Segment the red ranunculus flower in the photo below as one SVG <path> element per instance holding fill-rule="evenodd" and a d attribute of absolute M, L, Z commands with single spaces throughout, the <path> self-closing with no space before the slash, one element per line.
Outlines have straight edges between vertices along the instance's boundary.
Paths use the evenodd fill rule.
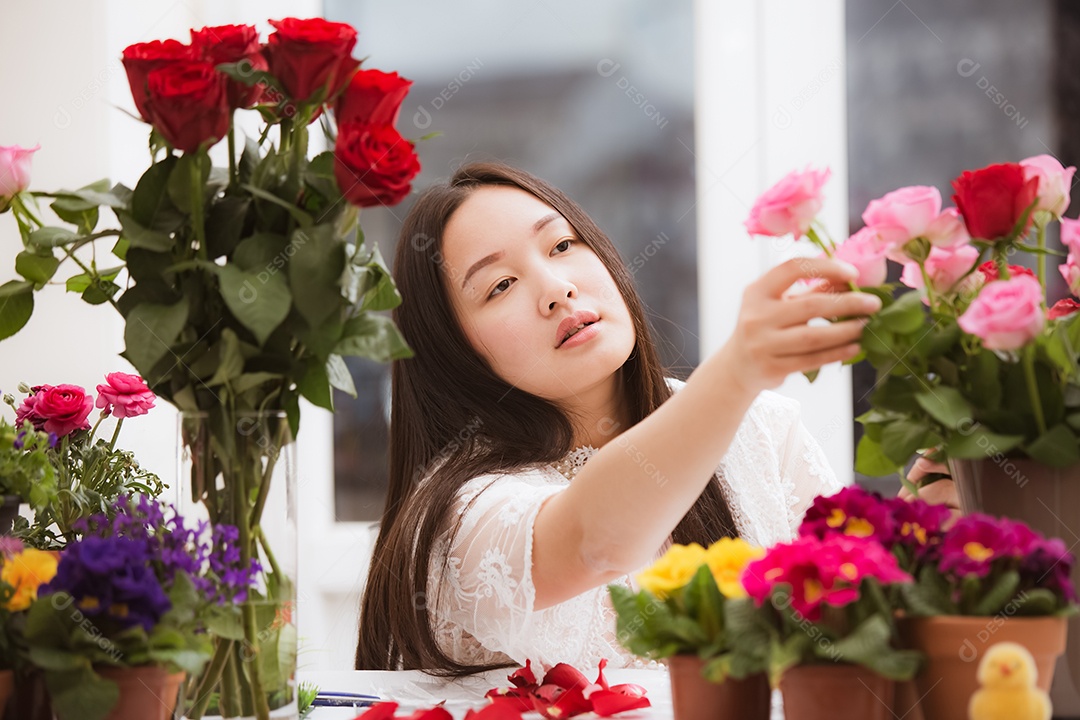
<path fill-rule="evenodd" d="M 198 50 L 172 39 L 168 40 L 134 44 L 124 49 L 122 59 L 128 78 L 132 94 L 137 109 L 145 121 L 150 122 L 147 83 L 149 73 L 172 63 L 192 61 L 198 59 Z"/>
<path fill-rule="evenodd" d="M 396 125 L 401 105 L 413 81 L 401 77 L 396 73 L 387 73 L 373 69 L 360 71 L 354 74 L 337 101 L 335 112 L 338 123 L 358 123 L 380 125 Z"/>
<path fill-rule="evenodd" d="M 1036 201 L 1039 181 L 1037 175 L 1026 180 L 1023 166 L 1013 163 L 992 165 L 977 171 L 966 171 L 952 183 L 955 193 L 953 199 L 964 218 L 969 234 L 973 237 L 992 241 L 1010 235 L 1025 212 Z M 1025 232 L 1030 225 L 1031 216 L 1021 232 Z"/>
<path fill-rule="evenodd" d="M 151 72 L 148 78 L 150 119 L 155 128 L 176 148 L 185 152 L 195 152 L 204 143 L 214 144 L 226 136 L 229 128 L 231 113 L 226 94 L 226 77 L 207 62 L 188 62 L 172 64 Z"/>
<path fill-rule="evenodd" d="M 335 152 L 335 176 L 341 192 L 349 202 L 360 207 L 397 204 L 410 192 L 412 179 L 420 172 L 420 165 L 412 144 L 401 136 L 391 125 L 340 124 Z"/>
<path fill-rule="evenodd" d="M 1080 303 L 1071 298 L 1065 298 L 1054 304 L 1048 311 L 1048 318 L 1052 320 L 1068 316 L 1080 311 Z"/>
<path fill-rule="evenodd" d="M 344 23 L 331 22 L 321 18 L 300 19 L 286 18 L 269 22 L 276 30 L 269 38 L 264 50 L 271 74 L 278 80 L 291 98 L 299 102 L 309 101 L 324 86 L 329 87 L 328 97 L 341 87 L 358 64 L 350 55 L 358 37 L 355 29 Z"/>
<path fill-rule="evenodd" d="M 226 25 L 214 27 L 205 27 L 200 30 L 191 30 L 192 46 L 197 49 L 203 59 L 215 66 L 226 63 L 241 63 L 240 69 L 244 71 L 265 71 L 268 67 L 255 27 L 250 25 Z M 234 109 L 251 107 L 258 101 L 264 89 L 264 84 L 247 85 L 230 78 L 227 82 L 227 95 L 230 108 Z"/>
<path fill-rule="evenodd" d="M 62 384 L 57 386 L 44 385 L 34 387 L 32 395 L 24 400 L 17 413 L 16 421 L 21 424 L 25 420 L 29 420 L 35 428 L 63 437 L 77 430 L 89 429 L 90 425 L 87 419 L 94 405 L 93 396 L 88 396 L 82 387 L 69 384 Z"/>
<path fill-rule="evenodd" d="M 98 396 L 96 404 L 97 408 L 103 408 L 117 418 L 133 417 L 146 414 L 155 404 L 156 396 L 148 387 L 142 378 L 136 375 L 119 372 L 114 372 L 106 375 L 106 383 L 97 385 Z"/>

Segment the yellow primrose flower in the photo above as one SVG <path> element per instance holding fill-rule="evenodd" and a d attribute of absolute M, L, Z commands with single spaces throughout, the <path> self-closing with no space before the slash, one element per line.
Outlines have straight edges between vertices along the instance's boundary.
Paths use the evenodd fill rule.
<path fill-rule="evenodd" d="M 642 588 L 661 598 L 665 597 L 672 592 L 687 585 L 700 567 L 706 563 L 706 551 L 700 544 L 692 543 L 688 545 L 673 544 L 661 558 L 636 576 L 636 580 Z"/>
<path fill-rule="evenodd" d="M 723 538 L 711 545 L 706 551 L 706 560 L 721 593 L 727 598 L 740 598 L 748 596 L 740 580 L 744 570 L 749 563 L 764 556 L 766 550 L 749 544 L 741 539 Z"/>
<path fill-rule="evenodd" d="M 57 571 L 58 559 L 55 553 L 31 549 L 26 549 L 4 561 L 0 576 L 1 580 L 14 588 L 14 594 L 6 608 L 12 611 L 21 611 L 27 609 L 36 598 L 39 586 L 52 580 Z"/>

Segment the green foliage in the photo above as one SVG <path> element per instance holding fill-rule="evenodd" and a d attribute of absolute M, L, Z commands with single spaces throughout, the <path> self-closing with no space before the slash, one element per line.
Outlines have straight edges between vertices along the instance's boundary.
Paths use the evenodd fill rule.
<path fill-rule="evenodd" d="M 47 433 L 36 431 L 28 420 L 19 425 L 10 424 L 5 418 L 0 417 L 0 495 L 18 495 L 22 502 L 29 503 L 34 511 L 40 511 L 55 500 L 57 492 L 56 472 L 51 458 L 49 437 Z"/>

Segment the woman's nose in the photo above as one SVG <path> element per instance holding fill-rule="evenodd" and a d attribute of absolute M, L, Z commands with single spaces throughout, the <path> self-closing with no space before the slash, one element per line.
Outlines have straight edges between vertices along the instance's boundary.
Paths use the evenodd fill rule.
<path fill-rule="evenodd" d="M 553 311 L 557 305 L 566 301 L 566 299 L 575 297 L 577 293 L 575 285 L 568 280 L 554 275 L 550 275 L 546 284 L 542 298 L 542 304 L 546 309 L 547 313 Z"/>

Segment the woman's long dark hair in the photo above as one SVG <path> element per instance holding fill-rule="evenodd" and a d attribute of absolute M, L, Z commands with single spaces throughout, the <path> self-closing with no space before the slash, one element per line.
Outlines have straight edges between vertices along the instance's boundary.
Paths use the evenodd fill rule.
<path fill-rule="evenodd" d="M 640 300 L 628 271 L 612 243 L 580 207 L 553 186 L 523 171 L 496 162 L 464 165 L 447 184 L 431 187 L 421 196 L 404 222 L 392 272 L 404 300 L 392 317 L 416 355 L 393 363 L 390 444 L 389 491 L 362 601 L 356 669 L 424 669 L 440 675 L 463 675 L 500 666 L 462 664 L 442 651 L 435 640 L 428 611 L 427 583 L 432 564 L 445 561 L 430 555 L 440 533 L 455 531 L 458 519 L 448 517 L 457 491 L 469 480 L 485 473 L 506 472 L 560 460 L 572 449 L 573 429 L 570 419 L 553 403 L 515 388 L 500 378 L 469 344 L 455 316 L 446 284 L 448 272 L 440 249 L 447 221 L 474 189 L 485 186 L 513 186 L 530 193 L 566 217 L 579 239 L 595 252 L 610 272 L 630 312 L 636 333 L 636 346 L 619 372 L 627 415 L 632 425 L 647 416 L 671 396 Z M 711 482 L 673 532 L 674 542 L 706 544 L 735 533 L 732 517 L 717 482 Z M 432 478 L 421 485 L 419 481 L 434 470 Z"/>

